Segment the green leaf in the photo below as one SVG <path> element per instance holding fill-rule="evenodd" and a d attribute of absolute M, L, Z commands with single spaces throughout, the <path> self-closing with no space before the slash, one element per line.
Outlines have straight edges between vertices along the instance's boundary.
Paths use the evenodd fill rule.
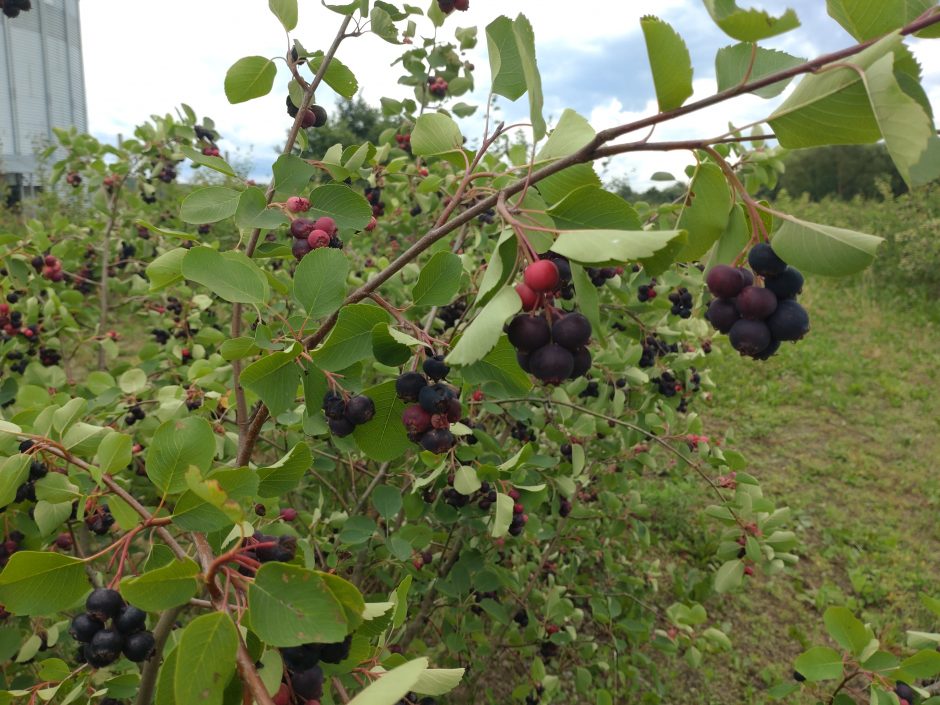
<path fill-rule="evenodd" d="M 492 83 L 492 92 L 505 97 L 512 101 L 516 100 L 526 92 L 526 79 L 521 66 L 521 60 L 514 33 L 512 20 L 505 16 L 500 16 L 486 27 L 489 60 L 491 69 Z"/>
<path fill-rule="evenodd" d="M 901 662 L 900 669 L 910 676 L 910 680 L 919 680 L 932 678 L 940 673 L 940 654 L 935 650 L 927 650 L 925 649 L 918 652 Z"/>
<path fill-rule="evenodd" d="M 679 34 L 666 22 L 654 16 L 644 16 L 641 20 L 641 25 L 644 35 L 660 112 L 665 112 L 680 107 L 693 93 L 692 79 L 693 69 L 688 48 Z"/>
<path fill-rule="evenodd" d="M 513 288 L 504 286 L 477 314 L 446 358 L 448 363 L 461 366 L 469 365 L 483 359 L 496 345 L 502 333 L 502 327 L 506 320 L 521 309 L 522 304 L 520 298 Z"/>
<path fill-rule="evenodd" d="M 421 269 L 418 280 L 412 290 L 413 306 L 435 306 L 449 304 L 458 290 L 463 269 L 461 257 L 449 252 L 437 252 Z"/>
<path fill-rule="evenodd" d="M 207 247 L 195 247 L 189 250 L 182 263 L 182 272 L 185 277 L 202 285 L 224 300 L 235 303 L 262 304 L 266 302 L 270 293 L 266 276 L 256 264 L 242 252 L 232 251 L 221 253 Z"/>
<path fill-rule="evenodd" d="M 348 519 L 343 526 L 338 538 L 342 543 L 350 545 L 357 545 L 365 543 L 370 540 L 375 533 L 377 528 L 375 521 L 369 517 L 363 516 L 353 516 Z"/>
<path fill-rule="evenodd" d="M 715 591 L 719 593 L 723 593 L 736 588 L 742 583 L 744 572 L 744 565 L 743 561 L 735 559 L 724 563 L 715 573 L 714 584 Z"/>
<path fill-rule="evenodd" d="M 218 222 L 234 215 L 237 209 L 240 192 L 234 189 L 220 186 L 209 186 L 193 191 L 183 199 L 180 209 L 180 218 L 185 222 L 193 224 L 206 224 Z"/>
<path fill-rule="evenodd" d="M 225 340 L 219 348 L 219 352 L 223 358 L 228 361 L 245 358 L 256 354 L 260 351 L 253 338 L 245 337 Z"/>
<path fill-rule="evenodd" d="M 116 432 L 112 432 L 104 437 L 98 447 L 96 458 L 96 463 L 101 473 L 113 474 L 127 467 L 132 459 L 133 440 L 130 436 Z M 96 480 L 100 481 L 100 475 Z"/>
<path fill-rule="evenodd" d="M 372 350 L 377 361 L 385 365 L 394 367 L 402 365 L 409 360 L 412 354 L 409 347 L 399 342 L 391 334 L 389 324 L 381 323 L 373 327 L 372 334 Z"/>
<path fill-rule="evenodd" d="M 312 642 L 327 643 L 342 641 L 348 633 L 347 615 L 342 604 L 327 586 L 321 573 L 292 565 L 271 562 L 262 565 L 248 591 L 248 613 L 252 630 L 268 645 L 282 647 L 299 645 Z"/>
<path fill-rule="evenodd" d="M 294 155 L 279 155 L 273 166 L 274 185 L 277 191 L 293 195 L 305 189 L 316 172 L 316 168 L 304 160 Z"/>
<path fill-rule="evenodd" d="M 211 425 L 203 418 L 194 416 L 182 419 L 170 420 L 162 424 L 154 434 L 147 451 L 146 466 L 147 475 L 156 487 L 166 494 L 174 494 L 184 491 L 187 486 L 185 474 L 190 466 L 195 466 L 204 474 L 208 471 L 216 450 L 215 438 Z"/>
<path fill-rule="evenodd" d="M 277 228 L 289 221 L 286 215 L 280 210 L 276 208 L 268 208 L 265 193 L 260 187 L 249 187 L 241 192 L 234 217 L 236 227 L 243 229 L 258 228 L 268 230 Z"/>
<path fill-rule="evenodd" d="M 714 21 L 726 34 L 739 41 L 754 42 L 781 34 L 801 25 L 794 10 L 789 9 L 781 16 L 775 17 L 762 10 L 739 8 L 734 0 L 703 0 L 706 8 Z"/>
<path fill-rule="evenodd" d="M 159 671 L 154 700 L 154 705 L 177 705 L 173 691 L 178 656 L 179 654 L 178 649 L 174 648 L 166 655 L 162 666 Z"/>
<path fill-rule="evenodd" d="M 698 166 L 690 187 L 691 205 L 687 201 L 680 216 L 676 228 L 688 231 L 688 240 L 677 256 L 678 261 L 693 261 L 701 258 L 721 236 L 727 227 L 732 203 L 732 193 L 720 167 L 710 163 L 703 163 Z"/>
<path fill-rule="evenodd" d="M 570 266 L 572 274 L 572 282 L 575 288 L 576 297 L 581 311 L 590 321 L 593 331 L 599 331 L 603 330 L 600 319 L 599 298 L 598 289 L 593 283 L 584 268 L 576 263 L 571 262 Z"/>
<path fill-rule="evenodd" d="M 47 536 L 60 527 L 70 517 L 72 510 L 72 501 L 68 501 L 57 503 L 52 503 L 42 500 L 36 503 L 33 514 L 33 518 L 39 530 L 41 536 Z"/>
<path fill-rule="evenodd" d="M 352 98 L 358 91 L 359 85 L 355 75 L 347 66 L 334 56 L 328 66 L 323 78 L 324 82 L 338 94 L 345 98 Z M 322 52 L 317 52 L 317 54 L 311 57 L 308 62 L 311 71 L 315 72 L 319 71 L 323 58 Z"/>
<path fill-rule="evenodd" d="M 332 217 L 340 230 L 361 230 L 369 224 L 372 216 L 371 207 L 364 197 L 345 185 L 333 184 L 326 184 L 315 189 L 309 196 L 311 207 L 305 216 L 314 219 L 324 216 Z"/>
<path fill-rule="evenodd" d="M 189 250 L 182 248 L 176 248 L 160 255 L 150 262 L 145 271 L 150 283 L 150 292 L 156 292 L 183 280 L 182 263 Z"/>
<path fill-rule="evenodd" d="M 930 116 L 918 102 L 902 90 L 895 76 L 893 55 L 886 55 L 871 65 L 865 73 L 867 90 L 874 114 L 889 153 L 895 165 L 907 184 L 912 187 L 930 183 L 940 176 L 940 160 L 934 159 L 935 155 L 928 152 L 929 142 L 937 140 L 936 132 Z M 928 155 L 930 160 L 917 169 Z"/>
<path fill-rule="evenodd" d="M 718 90 L 723 91 L 739 85 L 746 80 L 753 81 L 801 64 L 805 60 L 780 51 L 759 47 L 752 43 L 740 43 L 718 50 L 715 61 Z M 764 98 L 773 98 L 783 92 L 793 78 L 783 80 L 753 91 L 754 94 Z"/>
<path fill-rule="evenodd" d="M 536 59 L 534 32 L 529 21 L 524 14 L 519 14 L 513 23 L 513 30 L 520 63 L 525 80 L 530 106 L 530 117 L 535 141 L 541 140 L 546 132 L 546 126 L 542 112 L 543 102 L 541 80 Z"/>
<path fill-rule="evenodd" d="M 383 484 L 376 487 L 372 496 L 372 503 L 378 513 L 387 521 L 393 518 L 401 511 L 403 504 L 402 496 L 400 490 L 392 486 Z"/>
<path fill-rule="evenodd" d="M 293 277 L 293 296 L 304 308 L 309 318 L 316 319 L 333 312 L 341 306 L 346 294 L 346 280 L 349 268 L 349 261 L 343 253 L 336 249 L 323 247 L 308 253 L 298 264 Z"/>
<path fill-rule="evenodd" d="M 180 145 L 178 150 L 193 162 L 207 167 L 231 177 L 237 177 L 237 175 L 230 165 L 222 157 L 206 155 L 199 151 L 187 145 Z"/>
<path fill-rule="evenodd" d="M 226 96 L 230 103 L 235 104 L 243 102 L 267 95 L 272 89 L 277 71 L 274 61 L 261 56 L 250 56 L 238 60 L 230 67 L 225 76 L 224 87 Z"/>
<path fill-rule="evenodd" d="M 492 537 L 499 538 L 507 535 L 511 522 L 513 514 L 514 500 L 510 497 L 502 493 L 497 493 L 497 500 L 495 506 L 495 511 L 490 533 Z"/>
<path fill-rule="evenodd" d="M 16 615 L 37 616 L 52 614 L 71 607 L 88 591 L 89 585 L 83 561 L 66 555 L 50 552 L 19 551 L 13 554 L 0 576 L 0 602 L 6 610 Z"/>
<path fill-rule="evenodd" d="M 191 559 L 176 560 L 165 566 L 144 573 L 138 576 L 125 577 L 120 584 L 120 591 L 126 601 L 143 610 L 150 612 L 158 612 L 187 603 L 197 593 L 199 586 L 196 576 L 200 573 L 199 566 Z"/>
<path fill-rule="evenodd" d="M 518 241 L 512 229 L 507 228 L 501 232 L 478 287 L 477 296 L 473 306 L 479 307 L 485 305 L 500 288 L 506 284 L 515 269 L 515 265 L 518 254 Z"/>
<path fill-rule="evenodd" d="M 482 359 L 461 369 L 461 375 L 465 383 L 478 386 L 495 385 L 501 389 L 506 396 L 518 396 L 525 395 L 533 386 L 530 376 L 522 370 L 518 363 L 515 350 L 506 337 L 502 335 L 495 347 Z"/>
<path fill-rule="evenodd" d="M 623 263 L 651 256 L 668 245 L 672 240 L 680 235 L 681 231 L 640 231 L 608 230 L 575 230 L 562 233 L 551 247 L 553 251 L 577 262 L 590 265 Z"/>
<path fill-rule="evenodd" d="M 240 379 L 242 385 L 256 394 L 262 399 L 273 417 L 276 417 L 294 405 L 300 383 L 301 369 L 295 362 L 301 351 L 301 344 L 295 343 L 289 350 L 272 353 L 252 363 L 243 370 Z"/>
<path fill-rule="evenodd" d="M 539 151 L 536 157 L 536 162 L 561 158 L 574 153 L 586 145 L 595 137 L 596 133 L 587 120 L 573 110 L 565 109 L 557 125 L 552 131 L 543 147 Z"/>
<path fill-rule="evenodd" d="M 183 631 L 177 648 L 178 662 L 186 667 L 175 669 L 173 689 L 176 703 L 206 703 L 210 705 L 222 705 L 224 691 L 236 669 L 236 654 L 239 643 L 238 630 L 229 615 L 218 611 L 195 618 Z"/>
<path fill-rule="evenodd" d="M 634 208 L 621 197 L 595 186 L 584 186 L 573 191 L 562 200 L 551 207 L 548 212 L 560 230 L 592 229 L 608 229 L 641 230 L 642 225 Z"/>
<path fill-rule="evenodd" d="M 257 472 L 259 483 L 257 493 L 261 498 L 280 497 L 295 489 L 304 475 L 313 466 L 313 454 L 305 442 L 299 442 L 291 449 L 289 453 L 272 465 L 258 468 Z"/>
<path fill-rule="evenodd" d="M 714 247 L 707 263 L 707 270 L 718 264 L 731 264 L 735 259 L 746 247 L 750 239 L 751 234 L 747 219 L 742 205 L 736 205 L 732 207 L 727 226 Z"/>
<path fill-rule="evenodd" d="M 298 11 L 297 0 L 268 0 L 269 8 L 278 19 L 286 31 L 289 32 L 296 28 L 298 17 Z"/>
<path fill-rule="evenodd" d="M 405 405 L 397 396 L 393 379 L 361 392 L 366 396 L 372 399 L 375 405 L 375 415 L 369 422 L 356 426 L 353 435 L 359 448 L 371 459 L 382 462 L 393 460 L 404 454 L 411 446 L 401 418 Z"/>
<path fill-rule="evenodd" d="M 861 271 L 871 264 L 883 238 L 840 228 L 803 221 L 788 216 L 773 237 L 772 243 L 775 250 L 785 261 L 805 272 L 830 276 L 844 276 Z"/>
<path fill-rule="evenodd" d="M 363 303 L 345 306 L 340 311 L 337 322 L 325 343 L 312 354 L 313 361 L 322 369 L 329 371 L 338 371 L 344 369 L 357 362 L 371 356 L 372 329 L 379 323 L 388 323 L 389 315 L 382 309 L 377 306 Z"/>
<path fill-rule="evenodd" d="M 351 700 L 347 705 L 394 705 L 413 689 L 418 680 L 428 667 L 428 659 L 420 658 L 408 662 L 393 669 L 371 684 Z"/>
<path fill-rule="evenodd" d="M 827 0 L 827 13 L 858 41 L 861 42 L 882 36 L 911 22 L 935 4 L 934 0 L 879 0 L 875 2 L 868 0 Z"/>
<path fill-rule="evenodd" d="M 415 156 L 422 156 L 439 154 L 462 150 L 463 138 L 458 125 L 449 117 L 440 113 L 427 113 L 418 117 L 411 135 L 411 143 L 412 151 Z"/>
<path fill-rule="evenodd" d="M 843 675 L 843 663 L 841 655 L 833 649 L 828 647 L 813 647 L 798 656 L 794 664 L 795 670 L 804 676 L 807 681 L 812 682 L 837 679 Z"/>
<path fill-rule="evenodd" d="M 851 611 L 844 607 L 829 607 L 824 614 L 824 622 L 829 635 L 841 646 L 857 657 L 864 651 L 873 637 L 866 628 L 864 624 L 853 615 Z"/>
<path fill-rule="evenodd" d="M 28 480 L 31 457 L 25 454 L 16 454 L 2 460 L 0 467 L 0 508 L 5 507 L 13 502 L 16 496 L 18 487 Z"/>

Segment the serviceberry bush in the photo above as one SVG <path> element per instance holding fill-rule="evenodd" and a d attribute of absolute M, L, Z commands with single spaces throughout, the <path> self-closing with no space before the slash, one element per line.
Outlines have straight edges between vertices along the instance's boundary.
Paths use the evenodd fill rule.
<path fill-rule="evenodd" d="M 797 18 L 706 1 L 706 9 L 734 42 L 717 56 L 718 93 L 692 103 L 692 62 L 679 32 L 654 16 L 641 21 L 659 108 L 654 115 L 598 131 L 572 109 L 547 125 L 532 28 L 527 18 L 486 15 L 465 0 L 431 0 L 426 8 L 377 0 L 304 8 L 338 27 L 328 47 L 308 47 L 296 36 L 297 0 L 270 0 L 270 9 L 292 40 L 284 57 L 246 56 L 231 67 L 223 81 L 229 101 L 274 100 L 285 107 L 286 143 L 265 186 L 247 180 L 224 158 L 214 124 L 183 105 L 178 117 L 155 117 L 115 147 L 69 131 L 57 135 L 68 156 L 53 166 L 71 216 L 24 220 L 0 236 L 4 302 L 0 311 L 0 506 L 4 518 L 0 581 L 3 698 L 86 703 L 208 703 L 407 705 L 442 703 L 671 702 L 670 657 L 695 667 L 734 645 L 707 610 L 715 593 L 737 594 L 753 576 L 774 576 L 798 561 L 788 510 L 765 495 L 743 456 L 706 429 L 698 410 L 713 386 L 706 367 L 715 328 L 741 353 L 762 360 L 807 334 L 810 314 L 797 301 L 805 275 L 849 275 L 870 265 L 881 239 L 837 226 L 801 221 L 755 198 L 776 180 L 783 148 L 883 139 L 902 174 L 913 185 L 937 177 L 936 132 L 905 37 L 937 35 L 940 13 L 926 3 L 829 3 L 857 44 L 808 62 L 762 48 L 758 41 L 797 28 Z M 311 155 L 309 134 L 330 122 L 325 89 L 350 99 L 360 86 L 341 56 L 380 41 L 402 46 L 400 81 L 414 96 L 381 101 L 389 126 L 374 144 L 337 144 Z M 594 161 L 673 149 L 693 155 L 684 199 L 657 207 L 629 203 L 601 186 Z M 664 568 L 661 517 L 643 498 L 690 477 L 704 484 L 715 503 L 701 509 L 703 541 L 715 550 L 700 566 Z M 772 100 L 797 78 L 796 88 L 759 123 L 682 141 L 658 142 L 649 128 L 751 92 Z M 854 622 L 837 631 L 871 687 L 881 704 L 936 672 L 925 656 L 887 675 Z M 467 53 L 483 38 L 470 20 L 484 21 L 492 82 L 484 109 L 461 100 L 478 86 Z M 522 141 L 492 111 L 493 98 L 527 99 L 530 115 Z M 804 685 L 838 675 L 828 652 L 796 664 Z M 214 176 L 195 186 L 174 184 L 185 161 Z M 483 134 L 464 135 L 455 119 L 480 112 Z"/>

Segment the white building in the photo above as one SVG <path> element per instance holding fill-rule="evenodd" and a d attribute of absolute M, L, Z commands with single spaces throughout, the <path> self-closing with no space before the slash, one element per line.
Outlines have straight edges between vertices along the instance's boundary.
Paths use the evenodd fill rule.
<path fill-rule="evenodd" d="M 23 189 L 30 191 L 34 185 L 37 166 L 35 155 L 37 149 L 54 142 L 53 128 L 74 126 L 81 131 L 87 131 L 87 118 L 79 14 L 79 0 L 32 0 L 32 9 L 13 19 L 0 15 L 0 178 L 12 186 L 15 198 Z"/>

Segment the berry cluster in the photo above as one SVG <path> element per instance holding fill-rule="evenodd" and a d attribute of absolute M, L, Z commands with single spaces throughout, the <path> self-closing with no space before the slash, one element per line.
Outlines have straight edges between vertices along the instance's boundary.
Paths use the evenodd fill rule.
<path fill-rule="evenodd" d="M 437 705 L 437 701 L 435 698 L 428 696 L 419 699 L 419 696 L 413 692 L 409 692 L 401 699 L 394 704 L 397 705 Z"/>
<path fill-rule="evenodd" d="M 97 535 L 103 535 L 107 533 L 111 527 L 115 523 L 115 519 L 111 513 L 108 504 L 102 504 L 97 506 L 87 514 L 84 520 L 87 528 L 93 533 Z"/>
<path fill-rule="evenodd" d="M 443 491 L 441 496 L 446 504 L 458 509 L 474 502 L 477 502 L 480 509 L 487 512 L 497 500 L 497 493 L 488 482 L 482 482 L 480 488 L 474 493 L 470 495 L 466 495 L 459 492 L 453 487 L 454 481 L 454 474 L 448 475 L 448 487 Z"/>
<path fill-rule="evenodd" d="M 72 620 L 69 633 L 83 645 L 81 657 L 95 669 L 109 665 L 118 659 L 122 652 L 130 661 L 139 662 L 147 660 L 154 651 L 155 641 L 152 632 L 146 630 L 146 612 L 125 603 L 118 591 L 105 588 L 96 588 L 87 598 L 85 606 L 86 612 L 78 615 Z M 105 626 L 110 619 L 110 628 Z"/>
<path fill-rule="evenodd" d="M 437 317 L 444 323 L 444 330 L 454 327 L 463 317 L 467 308 L 467 302 L 463 299 L 459 299 L 446 306 L 442 307 L 438 310 Z"/>
<path fill-rule="evenodd" d="M 395 134 L 395 139 L 397 144 L 399 148 L 411 154 L 411 135 L 407 133 L 403 134 Z"/>
<path fill-rule="evenodd" d="M 657 295 L 655 288 L 656 284 L 656 280 L 652 279 L 650 283 L 646 285 L 642 285 L 638 287 L 638 300 L 642 303 L 655 299 Z"/>
<path fill-rule="evenodd" d="M 329 390 L 323 398 L 322 408 L 328 420 L 328 425 L 331 432 L 335 437 L 344 437 L 350 435 L 357 425 L 365 424 L 373 418 L 375 413 L 375 406 L 372 399 L 363 395 L 352 396 L 347 400 L 341 393 Z"/>
<path fill-rule="evenodd" d="M 12 18 L 17 17 L 21 11 L 29 11 L 31 8 L 31 0 L 0 0 L 0 8 L 5 16 Z"/>
<path fill-rule="evenodd" d="M 742 355 L 763 361 L 775 354 L 783 341 L 799 341 L 809 330 L 809 315 L 795 299 L 802 289 L 804 278 L 798 270 L 787 265 L 773 250 L 769 244 L 761 243 L 752 248 L 748 255 L 748 261 L 754 273 L 763 278 L 764 286 L 757 286 L 750 270 L 718 264 L 709 271 L 706 282 L 711 293 L 716 297 L 709 305 L 706 318 L 719 332 L 728 334 L 732 347 Z"/>
<path fill-rule="evenodd" d="M 524 443 L 535 441 L 537 434 L 536 430 L 521 421 L 517 421 L 514 425 L 511 431 L 511 437 Z"/>
<path fill-rule="evenodd" d="M 14 530 L 9 533 L 0 544 L 0 569 L 4 568 L 12 555 L 21 549 L 21 544 L 25 537 L 21 532 Z"/>
<path fill-rule="evenodd" d="M 429 77 L 428 82 L 429 92 L 434 96 L 438 98 L 444 98 L 446 95 L 448 87 L 448 83 L 442 76 L 437 76 L 435 77 Z"/>
<path fill-rule="evenodd" d="M 585 270 L 592 282 L 597 287 L 601 287 L 609 280 L 623 273 L 623 269 L 619 267 L 612 267 L 596 268 L 589 267 Z"/>
<path fill-rule="evenodd" d="M 301 127 L 305 129 L 311 127 L 316 128 L 321 127 L 327 123 L 327 112 L 322 106 L 316 105 L 312 105 L 306 109 L 301 121 Z M 287 112 L 291 118 L 296 118 L 300 108 L 293 103 L 289 95 L 286 99 Z"/>
<path fill-rule="evenodd" d="M 446 379 L 449 369 L 440 355 L 426 358 L 422 368 L 425 374 L 410 371 L 401 375 L 396 379 L 396 393 L 401 400 L 412 403 L 402 413 L 402 420 L 410 440 L 428 451 L 439 454 L 446 453 L 456 445 L 457 439 L 450 429 L 450 424 L 460 422 L 462 411 L 458 391 L 440 380 Z"/>
<path fill-rule="evenodd" d="M 220 157 L 220 151 L 217 146 L 213 145 L 203 147 L 202 151 L 202 155 Z"/>
<path fill-rule="evenodd" d="M 36 272 L 40 273 L 42 277 L 54 282 L 62 281 L 64 274 L 60 260 L 56 257 L 52 255 L 42 256 L 38 255 L 32 258 L 31 263 Z"/>
<path fill-rule="evenodd" d="M 678 353 L 678 344 L 669 345 L 654 335 L 650 335 L 645 338 L 642 345 L 642 352 L 639 364 L 640 368 L 648 368 L 654 366 L 657 357 L 664 356 L 670 352 L 674 353 Z"/>
<path fill-rule="evenodd" d="M 133 404 L 128 410 L 128 412 L 125 417 L 125 423 L 129 426 L 133 425 L 138 421 L 146 418 L 146 412 L 137 404 Z"/>
<path fill-rule="evenodd" d="M 289 229 L 294 239 L 292 247 L 292 253 L 297 260 L 301 259 L 312 250 L 327 247 L 342 249 L 344 243 L 337 235 L 337 226 L 333 218 L 326 215 L 314 221 L 307 218 L 299 217 L 292 220 Z"/>
<path fill-rule="evenodd" d="M 276 705 L 290 705 L 292 697 L 304 703 L 319 701 L 323 694 L 324 673 L 319 663 L 338 664 L 349 658 L 352 636 L 348 635 L 342 642 L 328 643 L 311 643 L 293 647 L 285 647 L 280 650 L 285 668 L 285 674 L 281 687 L 273 699 Z"/>
<path fill-rule="evenodd" d="M 381 199 L 381 188 L 377 186 L 375 187 L 367 186 L 364 191 L 365 197 L 372 207 L 372 211 L 373 217 L 377 218 L 383 216 L 385 212 L 385 203 Z"/>
<path fill-rule="evenodd" d="M 12 337 L 18 334 L 30 341 L 34 344 L 38 342 L 38 337 L 40 330 L 38 324 L 27 326 L 23 326 L 23 315 L 21 311 L 12 310 L 8 304 L 4 303 L 0 303 L 0 328 L 3 334 L 3 340 L 8 340 Z M 11 303 L 17 303 L 20 297 L 15 293 L 11 293 L 7 295 L 7 301 Z"/>
<path fill-rule="evenodd" d="M 508 496 L 514 501 L 513 514 L 509 528 L 509 535 L 516 537 L 523 532 L 528 519 L 523 506 L 519 501 L 521 496 L 519 491 L 514 488 L 508 492 Z"/>
<path fill-rule="evenodd" d="M 66 176 L 66 183 L 74 188 L 78 188 L 82 183 L 82 179 L 80 175 L 76 172 L 69 172 Z"/>
<path fill-rule="evenodd" d="M 676 315 L 684 319 L 690 318 L 692 313 L 693 301 L 692 294 L 686 288 L 682 287 L 675 291 L 670 293 L 668 297 L 670 302 L 672 303 L 671 314 Z"/>
<path fill-rule="evenodd" d="M 286 563 L 292 561 L 296 555 L 297 541 L 295 537 L 290 535 L 275 536 L 256 531 L 252 537 L 243 540 L 242 547 L 247 550 L 242 551 L 240 555 L 247 559 L 261 564 L 271 562 L 281 562 Z M 255 572 L 247 565 L 242 564 L 239 569 L 244 575 L 251 575 Z"/>
<path fill-rule="evenodd" d="M 455 9 L 461 11 L 467 11 L 469 8 L 469 0 L 437 0 L 439 9 L 447 15 Z"/>

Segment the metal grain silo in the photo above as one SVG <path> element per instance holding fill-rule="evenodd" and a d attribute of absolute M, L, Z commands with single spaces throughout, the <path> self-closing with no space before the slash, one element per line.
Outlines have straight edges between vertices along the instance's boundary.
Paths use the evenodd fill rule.
<path fill-rule="evenodd" d="M 35 186 L 37 166 L 35 155 L 37 149 L 54 141 L 53 128 L 74 126 L 81 131 L 88 131 L 80 30 L 79 0 L 32 0 L 32 9 L 14 18 L 0 17 L 0 176 L 17 192 L 24 188 L 29 191 Z"/>

